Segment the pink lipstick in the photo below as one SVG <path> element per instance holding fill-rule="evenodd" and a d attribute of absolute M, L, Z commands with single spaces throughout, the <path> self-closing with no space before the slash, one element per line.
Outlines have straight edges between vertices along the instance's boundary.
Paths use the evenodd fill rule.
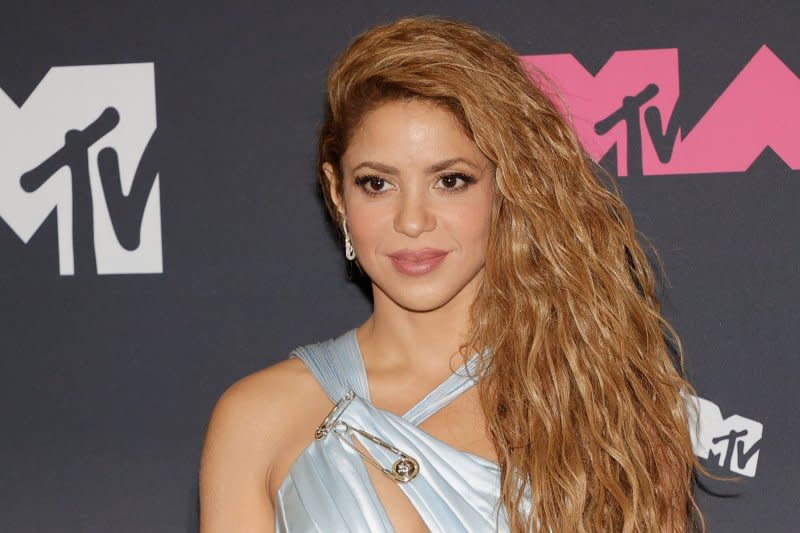
<path fill-rule="evenodd" d="M 418 250 L 412 250 L 406 249 L 400 250 L 389 255 L 395 269 L 404 274 L 414 276 L 424 275 L 435 269 L 444 259 L 448 253 L 447 251 L 430 248 L 426 248 Z"/>

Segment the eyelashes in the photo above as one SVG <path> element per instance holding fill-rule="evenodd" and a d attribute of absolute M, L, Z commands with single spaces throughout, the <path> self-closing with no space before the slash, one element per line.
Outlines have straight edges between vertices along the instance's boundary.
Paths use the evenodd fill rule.
<path fill-rule="evenodd" d="M 380 195 L 387 190 L 385 186 L 389 185 L 386 180 L 378 176 L 367 175 L 369 176 L 364 176 L 356 177 L 354 181 L 356 185 L 360 188 L 367 194 L 372 196 L 376 196 Z"/>
<path fill-rule="evenodd" d="M 436 188 L 442 189 L 448 193 L 455 193 L 463 191 L 476 182 L 475 178 L 469 175 L 458 172 L 444 174 L 438 178 L 436 182 Z M 370 196 L 379 196 L 391 190 L 392 186 L 390 182 L 384 178 L 376 175 L 357 176 L 354 180 L 355 184 L 366 194 Z"/>
<path fill-rule="evenodd" d="M 450 173 L 440 177 L 437 183 L 447 183 L 447 185 L 443 188 L 449 192 L 458 191 L 464 189 L 473 184 L 477 180 L 473 177 L 462 173 Z M 459 186 L 459 180 L 461 183 Z"/>

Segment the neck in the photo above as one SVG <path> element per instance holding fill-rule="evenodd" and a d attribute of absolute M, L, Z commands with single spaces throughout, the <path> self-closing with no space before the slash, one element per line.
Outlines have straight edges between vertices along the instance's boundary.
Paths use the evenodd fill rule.
<path fill-rule="evenodd" d="M 448 375 L 461 359 L 452 359 L 466 338 L 470 324 L 469 310 L 480 282 L 480 276 L 476 276 L 455 296 L 445 304 L 433 310 L 420 312 L 401 307 L 377 287 L 373 285 L 374 311 L 370 317 L 358 330 L 358 337 L 366 364 L 373 368 L 383 370 L 412 370 L 434 375 Z"/>

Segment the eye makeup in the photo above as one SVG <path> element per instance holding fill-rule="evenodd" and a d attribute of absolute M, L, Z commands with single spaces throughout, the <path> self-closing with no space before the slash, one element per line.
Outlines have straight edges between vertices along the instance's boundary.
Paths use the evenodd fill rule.
<path fill-rule="evenodd" d="M 355 184 L 366 194 L 372 196 L 378 196 L 382 194 L 387 190 L 383 187 L 389 184 L 385 179 L 375 175 L 358 176 L 354 180 Z"/>
<path fill-rule="evenodd" d="M 437 183 L 449 184 L 441 188 L 450 192 L 454 192 L 463 190 L 476 182 L 475 178 L 466 174 L 458 172 L 449 173 L 439 177 Z M 459 179 L 461 182 L 460 186 L 458 183 Z"/>
<path fill-rule="evenodd" d="M 462 192 L 477 181 L 473 176 L 459 172 L 451 172 L 438 177 L 436 183 L 436 188 L 451 193 Z M 355 184 L 366 194 L 370 196 L 379 196 L 391 189 L 391 185 L 386 179 L 376 175 L 366 175 L 353 178 Z M 388 184 L 389 188 L 385 188 Z"/>

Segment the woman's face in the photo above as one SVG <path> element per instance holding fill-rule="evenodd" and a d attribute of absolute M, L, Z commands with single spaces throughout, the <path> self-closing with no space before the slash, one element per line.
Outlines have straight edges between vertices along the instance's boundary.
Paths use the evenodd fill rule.
<path fill-rule="evenodd" d="M 343 198 L 334 197 L 345 216 L 359 263 L 372 280 L 373 288 L 403 308 L 414 311 L 429 311 L 443 306 L 460 294 L 468 298 L 473 296 L 484 267 L 489 236 L 495 168 L 468 136 L 451 112 L 429 101 L 411 99 L 385 103 L 367 114 L 355 132 L 341 160 Z M 333 168 L 325 164 L 324 168 L 332 184 Z"/>

